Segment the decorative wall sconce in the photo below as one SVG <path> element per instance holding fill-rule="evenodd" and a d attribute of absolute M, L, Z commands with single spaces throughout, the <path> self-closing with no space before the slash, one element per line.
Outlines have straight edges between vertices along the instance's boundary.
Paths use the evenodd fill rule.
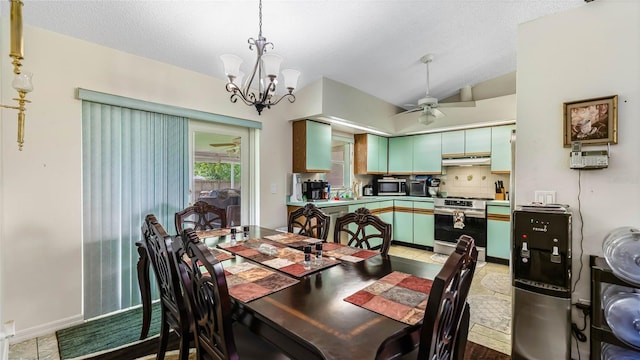
<path fill-rule="evenodd" d="M 17 134 L 18 149 L 22 151 L 24 140 L 25 104 L 31 102 L 25 99 L 26 94 L 34 89 L 31 79 L 33 74 L 26 72 L 21 72 L 21 62 L 23 59 L 23 38 L 22 15 L 22 9 L 23 3 L 19 0 L 8 0 L 11 2 L 10 19 L 10 30 L 11 48 L 9 56 L 13 59 L 12 63 L 14 67 L 13 71 L 15 76 L 12 82 L 12 87 L 17 90 L 19 97 L 14 99 L 18 102 L 18 106 L 0 105 L 0 107 L 14 109 L 18 110 L 18 136 Z"/>

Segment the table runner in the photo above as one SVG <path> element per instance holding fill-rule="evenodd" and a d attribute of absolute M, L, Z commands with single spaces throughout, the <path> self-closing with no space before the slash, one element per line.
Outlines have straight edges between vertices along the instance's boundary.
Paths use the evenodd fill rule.
<path fill-rule="evenodd" d="M 345 298 L 344 300 L 351 303 L 401 322 L 412 325 L 423 319 L 430 290 L 432 286 L 432 280 L 420 278 L 412 275 L 394 271 L 361 290 Z"/>
<path fill-rule="evenodd" d="M 348 246 L 342 244 L 336 243 L 323 243 L 323 256 L 336 258 L 343 261 L 352 262 L 358 262 L 362 261 L 379 254 L 379 251 L 369 250 Z"/>
<path fill-rule="evenodd" d="M 224 268 L 227 285 L 230 295 L 240 301 L 246 303 L 278 291 L 293 285 L 299 282 L 298 280 L 254 264 L 246 262 L 239 264 Z"/>
<path fill-rule="evenodd" d="M 215 229 L 196 231 L 197 236 L 201 239 L 204 239 L 210 237 L 216 237 L 225 236 L 229 234 L 230 234 L 230 228 L 218 228 L 220 229 Z"/>
<path fill-rule="evenodd" d="M 310 269 L 305 269 L 303 265 L 304 257 L 303 251 L 297 250 L 266 239 L 251 238 L 243 241 L 238 241 L 235 245 L 228 242 L 218 244 L 219 247 L 232 253 L 286 273 L 298 277 L 302 277 L 311 273 L 336 265 L 340 263 L 340 261 L 326 257 L 319 263 L 312 261 Z M 276 252 L 272 255 L 266 254 L 259 251 L 260 245 L 271 246 Z"/>
<path fill-rule="evenodd" d="M 314 244 L 322 241 L 321 239 L 313 238 L 298 234 L 290 233 L 282 233 L 274 235 L 264 236 L 264 238 L 292 247 L 297 248 L 301 248 L 306 245 Z"/>

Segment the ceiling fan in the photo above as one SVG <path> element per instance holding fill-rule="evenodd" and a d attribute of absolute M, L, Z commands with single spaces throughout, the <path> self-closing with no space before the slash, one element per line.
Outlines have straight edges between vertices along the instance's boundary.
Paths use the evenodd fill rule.
<path fill-rule="evenodd" d="M 421 57 L 420 61 L 426 65 L 427 73 L 426 80 L 426 96 L 418 100 L 417 106 L 412 104 L 414 108 L 401 113 L 400 114 L 410 113 L 420 111 L 421 113 L 418 118 L 418 122 L 424 125 L 428 125 L 434 122 L 435 120 L 446 116 L 442 111 L 438 110 L 438 107 L 471 107 L 475 106 L 475 101 L 472 100 L 471 89 L 470 85 L 462 89 L 461 90 L 461 102 L 442 103 L 438 103 L 438 99 L 430 95 L 429 90 L 429 65 L 433 60 L 433 54 L 428 54 Z"/>
<path fill-rule="evenodd" d="M 241 138 L 237 137 L 231 140 L 233 141 L 229 143 L 220 143 L 208 144 L 214 148 L 219 147 L 227 147 L 229 148 L 225 150 L 229 155 L 234 154 L 239 152 L 240 148 Z"/>

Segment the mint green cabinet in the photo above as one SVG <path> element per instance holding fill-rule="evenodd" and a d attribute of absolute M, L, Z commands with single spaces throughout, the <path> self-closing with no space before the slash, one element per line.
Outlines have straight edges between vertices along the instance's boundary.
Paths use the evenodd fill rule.
<path fill-rule="evenodd" d="M 354 172 L 357 174 L 387 174 L 388 138 L 370 134 L 354 134 L 355 143 L 354 158 L 355 156 Z"/>
<path fill-rule="evenodd" d="M 309 120 L 301 120 L 293 123 L 293 161 L 292 172 L 297 173 L 328 172 L 331 170 L 331 125 Z"/>
<path fill-rule="evenodd" d="M 413 201 L 399 200 L 394 200 L 393 225 L 393 234 L 392 239 L 398 241 L 409 243 L 414 243 L 413 211 Z"/>
<path fill-rule="evenodd" d="M 414 155 L 413 150 L 414 136 L 406 136 L 402 137 L 398 137 L 390 138 L 388 142 L 388 174 L 411 174 L 413 170 L 413 161 Z"/>
<path fill-rule="evenodd" d="M 491 173 L 510 173 L 511 171 L 512 156 L 510 139 L 511 139 L 512 130 L 516 128 L 514 125 L 503 126 L 493 127 L 491 130 Z"/>
<path fill-rule="evenodd" d="M 487 247 L 486 252 L 487 256 L 506 260 L 510 259 L 511 244 L 510 237 L 510 206 L 503 206 L 487 205 Z"/>
<path fill-rule="evenodd" d="M 413 243 L 415 244 L 432 247 L 434 246 L 434 206 L 433 202 L 423 202 L 415 201 L 413 204 Z"/>
<path fill-rule="evenodd" d="M 492 136 L 490 127 L 483 127 L 485 128 L 480 128 L 465 130 L 465 155 L 469 156 L 474 155 L 489 155 L 491 151 L 491 136 Z"/>
<path fill-rule="evenodd" d="M 432 134 L 428 134 L 418 135 L 413 137 L 413 164 L 412 169 L 414 174 L 440 174 L 442 171 L 442 133 L 434 133 Z"/>
<path fill-rule="evenodd" d="M 442 133 L 442 157 L 478 156 L 483 155 L 489 155 L 491 151 L 491 127 L 486 127 L 484 128 L 480 128 L 465 130 L 452 131 Z"/>
<path fill-rule="evenodd" d="M 465 130 L 460 130 L 458 131 L 453 131 L 445 132 L 441 134 L 442 146 L 442 157 L 464 156 L 465 152 Z"/>

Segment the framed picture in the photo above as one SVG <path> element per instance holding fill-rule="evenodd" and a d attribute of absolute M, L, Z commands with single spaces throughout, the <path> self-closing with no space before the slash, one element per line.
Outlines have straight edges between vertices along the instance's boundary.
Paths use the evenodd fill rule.
<path fill-rule="evenodd" d="M 564 146 L 569 147 L 575 142 L 579 142 L 583 145 L 597 145 L 610 143 L 617 144 L 617 105 L 618 95 L 570 102 L 565 102 L 563 106 L 564 124 Z"/>

